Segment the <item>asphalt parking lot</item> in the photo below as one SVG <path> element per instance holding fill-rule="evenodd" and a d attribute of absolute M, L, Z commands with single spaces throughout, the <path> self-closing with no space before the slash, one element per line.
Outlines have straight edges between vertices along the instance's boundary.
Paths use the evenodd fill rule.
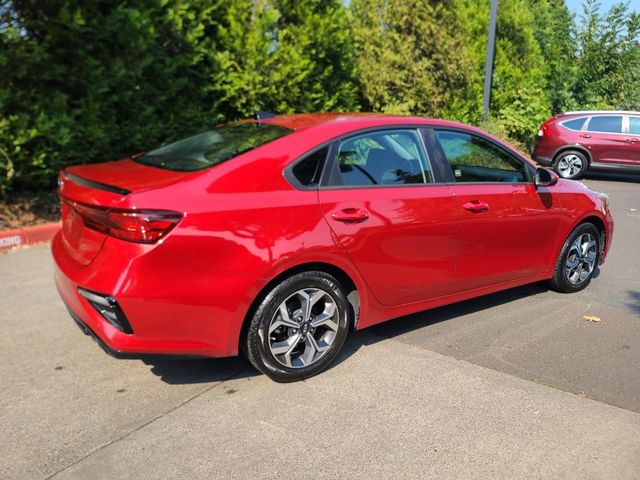
<path fill-rule="evenodd" d="M 321 375 L 297 384 L 279 385 L 261 376 L 242 359 L 164 361 L 114 360 L 103 353 L 70 319 L 52 284 L 52 262 L 46 245 L 0 254 L 0 431 L 0 479 L 91 478 L 423 478 L 640 478 L 640 181 L 640 177 L 591 175 L 584 183 L 611 196 L 616 233 L 608 260 L 590 287 L 579 294 L 562 295 L 535 284 L 403 318 L 352 335 L 336 366 Z M 587 322 L 582 315 L 597 315 L 601 322 Z"/>

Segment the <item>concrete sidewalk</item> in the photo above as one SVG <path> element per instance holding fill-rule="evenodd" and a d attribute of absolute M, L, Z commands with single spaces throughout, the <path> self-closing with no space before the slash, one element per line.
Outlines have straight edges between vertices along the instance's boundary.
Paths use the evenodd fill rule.
<path fill-rule="evenodd" d="M 601 403 L 436 353 L 417 342 L 411 346 L 403 334 L 387 340 L 369 330 L 352 335 L 338 364 L 321 375 L 298 384 L 279 385 L 258 374 L 242 359 L 149 362 L 116 360 L 107 356 L 72 323 L 52 283 L 52 261 L 46 245 L 0 254 L 0 432 L 0 480 L 57 478 L 108 479 L 327 478 L 506 478 L 575 478 L 640 479 L 640 414 Z M 487 308 L 491 323 L 476 318 L 470 337 L 483 327 L 511 335 L 526 323 L 534 333 L 542 327 L 533 321 L 497 324 L 496 319 L 512 306 Z M 637 364 L 632 363 L 621 377 L 633 383 Z M 541 357 L 550 353 L 536 350 L 530 354 Z"/>
<path fill-rule="evenodd" d="M 99 479 L 182 478 L 298 478 L 499 478 L 598 478 L 627 479 L 640 478 L 640 415 L 390 340 L 383 341 L 364 333 L 351 342 L 340 364 L 320 376 L 298 384 L 278 385 L 261 376 L 234 379 L 215 385 L 191 401 L 91 453 L 53 478 Z M 373 343 L 359 347 L 359 342 Z"/>

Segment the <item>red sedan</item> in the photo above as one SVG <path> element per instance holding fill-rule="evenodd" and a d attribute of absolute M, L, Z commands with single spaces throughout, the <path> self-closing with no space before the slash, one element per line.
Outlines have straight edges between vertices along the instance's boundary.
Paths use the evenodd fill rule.
<path fill-rule="evenodd" d="M 563 180 L 481 130 L 461 124 L 425 118 L 361 114 L 305 114 L 228 124 L 126 160 L 68 168 L 60 174 L 63 227 L 52 243 L 58 289 L 74 320 L 110 353 L 119 356 L 170 354 L 219 357 L 236 355 L 241 349 L 256 368 L 278 381 L 297 381 L 322 371 L 336 358 L 350 329 L 360 329 L 399 316 L 545 279 L 557 291 L 572 292 L 586 288 L 610 247 L 613 228 L 607 197 L 571 180 Z"/>

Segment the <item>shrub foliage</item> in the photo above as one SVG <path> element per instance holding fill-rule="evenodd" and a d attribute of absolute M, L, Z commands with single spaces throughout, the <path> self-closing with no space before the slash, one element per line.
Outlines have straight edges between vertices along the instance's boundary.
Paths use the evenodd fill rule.
<path fill-rule="evenodd" d="M 249 116 L 259 109 L 284 113 L 314 111 L 372 111 L 437 116 L 479 125 L 481 116 L 483 71 L 486 47 L 489 0 L 163 0 L 0 0 L 0 197 L 52 188 L 57 171 L 67 165 L 119 158 L 195 132 L 216 123 Z M 613 108 L 640 109 L 640 16 L 621 3 L 603 14 L 595 0 L 586 0 L 582 13 L 574 18 L 561 0 L 514 0 L 500 2 L 490 128 L 528 148 L 539 124 L 553 113 L 574 108 Z"/>

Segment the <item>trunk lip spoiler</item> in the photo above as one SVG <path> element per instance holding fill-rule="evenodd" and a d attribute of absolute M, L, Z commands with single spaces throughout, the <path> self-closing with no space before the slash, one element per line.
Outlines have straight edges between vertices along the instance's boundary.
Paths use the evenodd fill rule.
<path fill-rule="evenodd" d="M 77 175 L 73 173 L 67 172 L 63 172 L 63 178 L 68 179 L 81 186 L 92 188 L 105 191 L 122 195 L 129 195 L 131 191 L 123 188 L 94 181 Z"/>

